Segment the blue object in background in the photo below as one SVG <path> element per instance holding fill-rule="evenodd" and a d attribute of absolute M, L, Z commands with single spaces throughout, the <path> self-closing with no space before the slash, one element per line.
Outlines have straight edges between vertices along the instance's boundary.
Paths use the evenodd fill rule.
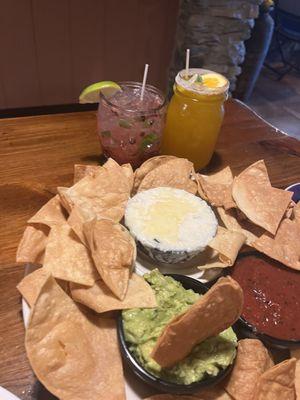
<path fill-rule="evenodd" d="M 296 203 L 298 203 L 300 200 L 300 183 L 296 183 L 296 184 L 291 185 L 284 190 L 286 190 L 290 191 L 294 193 L 292 197 L 292 200 Z"/>

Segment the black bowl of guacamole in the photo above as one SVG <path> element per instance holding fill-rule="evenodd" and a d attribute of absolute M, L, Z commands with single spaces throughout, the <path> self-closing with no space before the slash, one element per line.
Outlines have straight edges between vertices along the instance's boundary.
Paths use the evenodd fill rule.
<path fill-rule="evenodd" d="M 202 389 L 219 383 L 232 369 L 236 354 L 237 338 L 231 327 L 215 337 L 210 338 L 195 346 L 190 355 L 170 368 L 161 368 L 150 356 L 152 349 L 165 325 L 177 315 L 182 313 L 198 300 L 200 296 L 207 292 L 208 288 L 197 280 L 183 275 L 173 274 L 162 275 L 157 269 L 143 276 L 155 292 L 158 304 L 158 308 L 125 310 L 119 314 L 117 329 L 122 356 L 127 364 L 140 379 L 160 391 L 175 394 L 190 394 L 195 393 Z"/>

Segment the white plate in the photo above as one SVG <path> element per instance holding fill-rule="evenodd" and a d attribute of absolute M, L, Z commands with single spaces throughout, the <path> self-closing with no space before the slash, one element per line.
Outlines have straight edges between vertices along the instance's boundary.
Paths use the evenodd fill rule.
<path fill-rule="evenodd" d="M 0 399 L 3 400 L 20 400 L 20 399 L 7 390 L 2 387 L 0 387 Z"/>
<path fill-rule="evenodd" d="M 140 256 L 139 254 L 135 267 L 135 272 L 140 275 L 141 275 L 157 267 L 164 273 L 175 273 L 189 276 L 199 280 L 204 283 L 205 283 L 215 278 L 220 274 L 220 270 L 206 270 L 205 272 L 197 270 L 197 265 L 199 265 L 197 257 L 185 263 L 175 265 L 161 264 L 155 263 L 146 256 Z M 126 364 L 124 364 L 126 399 L 129 400 L 140 400 L 151 395 L 156 394 L 156 391 L 136 377 Z M 24 324 L 27 328 L 30 314 L 30 309 L 23 297 L 22 302 L 22 309 Z M 37 268 L 31 264 L 25 266 L 25 275 L 26 275 L 32 272 Z M 15 398 L 11 398 L 11 400 L 15 400 Z M 10 400 L 10 398 L 6 399 Z"/>

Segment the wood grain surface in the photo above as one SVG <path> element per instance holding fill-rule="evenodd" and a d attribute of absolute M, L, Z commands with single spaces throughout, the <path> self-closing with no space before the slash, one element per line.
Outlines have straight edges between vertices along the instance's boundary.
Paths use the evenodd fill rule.
<path fill-rule="evenodd" d="M 0 120 L 0 213 L 1 217 L 0 230 L 0 291 L 1 295 L 0 310 L 0 384 L 24 400 L 48 399 L 52 398 L 35 379 L 27 360 L 24 347 L 24 331 L 21 312 L 21 299 L 15 287 L 24 274 L 24 268 L 15 264 L 15 251 L 25 226 L 26 220 L 36 212 L 56 191 L 56 187 L 72 185 L 73 163 L 99 163 L 101 151 L 96 133 L 96 114 L 92 112 L 54 115 L 8 119 Z M 215 154 L 207 170 L 211 172 L 229 164 L 235 174 L 256 160 L 265 159 L 273 185 L 283 188 L 300 180 L 300 142 L 282 134 L 259 117 L 243 104 L 230 99 L 226 106 L 226 115 Z"/>

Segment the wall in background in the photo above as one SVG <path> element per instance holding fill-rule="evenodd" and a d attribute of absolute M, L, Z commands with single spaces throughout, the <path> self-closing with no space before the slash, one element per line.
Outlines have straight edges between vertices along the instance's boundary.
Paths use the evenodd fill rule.
<path fill-rule="evenodd" d="M 102 80 L 141 80 L 145 63 L 150 63 L 149 82 L 164 90 L 167 86 L 167 76 L 175 37 L 177 12 L 179 0 L 0 0 L 0 109 L 76 103 L 80 92 L 87 84 Z"/>

